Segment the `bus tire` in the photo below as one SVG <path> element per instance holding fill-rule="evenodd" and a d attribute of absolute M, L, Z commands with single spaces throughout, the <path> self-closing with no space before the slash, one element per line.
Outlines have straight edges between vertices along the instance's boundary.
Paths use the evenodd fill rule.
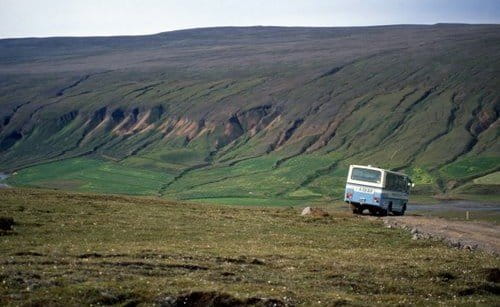
<path fill-rule="evenodd" d="M 394 215 L 401 216 L 405 214 L 406 208 L 406 204 L 404 204 L 403 207 L 402 207 L 400 212 L 394 212 Z"/>
<path fill-rule="evenodd" d="M 357 205 L 350 204 L 351 209 L 354 215 L 355 214 L 361 214 L 362 211 L 360 207 L 356 206 Z"/>
<path fill-rule="evenodd" d="M 379 209 L 378 211 L 378 215 L 383 216 L 387 216 L 388 214 L 388 210 L 383 209 Z"/>

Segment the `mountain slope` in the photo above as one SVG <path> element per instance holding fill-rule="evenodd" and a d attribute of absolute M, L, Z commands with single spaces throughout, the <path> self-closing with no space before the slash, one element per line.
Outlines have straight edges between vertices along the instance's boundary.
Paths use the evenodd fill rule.
<path fill-rule="evenodd" d="M 498 184 L 478 184 L 476 179 L 499 171 L 500 149 L 498 120 L 500 85 L 500 25 L 436 25 L 432 26 L 398 26 L 355 28 L 290 28 L 268 27 L 196 29 L 133 37 L 20 39 L 0 41 L 0 170 L 25 169 L 9 179 L 12 183 L 120 193 L 149 194 L 154 193 L 182 199 L 279 198 L 303 199 L 340 196 L 347 165 L 351 163 L 366 163 L 408 172 L 415 178 L 421 192 L 498 193 Z"/>

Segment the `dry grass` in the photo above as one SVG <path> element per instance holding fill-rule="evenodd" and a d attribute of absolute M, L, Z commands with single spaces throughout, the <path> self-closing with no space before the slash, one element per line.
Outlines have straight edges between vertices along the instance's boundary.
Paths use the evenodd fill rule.
<path fill-rule="evenodd" d="M 87 304 L 151 304 L 168 301 L 172 298 L 194 297 L 185 293 L 202 290 L 204 300 L 229 299 L 252 302 L 249 298 L 273 298 L 287 304 L 298 305 L 351 304 L 355 305 L 416 304 L 494 304 L 498 302 L 499 282 L 491 278 L 491 272 L 499 271 L 500 259 L 481 252 L 471 252 L 449 248 L 442 243 L 424 240 L 412 241 L 410 234 L 401 230 L 384 228 L 381 223 L 364 219 L 332 209 L 327 217 L 301 217 L 299 208 L 246 208 L 210 205 L 183 204 L 151 198 L 81 194 L 42 190 L 4 189 L 0 191 L 0 215 L 12 216 L 17 223 L 12 234 L 0 236 L 0 305 L 38 304 L 46 305 Z M 211 292 L 226 293 L 231 296 L 212 296 Z"/>

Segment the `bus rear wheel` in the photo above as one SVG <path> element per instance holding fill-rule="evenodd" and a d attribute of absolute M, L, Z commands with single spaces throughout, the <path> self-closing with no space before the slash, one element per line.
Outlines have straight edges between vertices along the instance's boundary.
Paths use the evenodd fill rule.
<path fill-rule="evenodd" d="M 402 207 L 400 212 L 393 212 L 394 215 L 401 216 L 405 214 L 406 208 L 406 204 L 404 204 L 403 207 Z"/>
<path fill-rule="evenodd" d="M 369 211 L 371 215 L 378 216 L 386 216 L 387 214 L 387 210 L 380 208 L 369 208 Z"/>
<path fill-rule="evenodd" d="M 378 210 L 378 215 L 381 216 L 386 216 L 388 215 L 388 211 L 384 209 L 382 209 L 382 208 Z"/>
<path fill-rule="evenodd" d="M 363 209 L 362 208 L 362 207 L 352 204 L 350 204 L 350 207 L 354 215 L 355 214 L 362 214 Z"/>

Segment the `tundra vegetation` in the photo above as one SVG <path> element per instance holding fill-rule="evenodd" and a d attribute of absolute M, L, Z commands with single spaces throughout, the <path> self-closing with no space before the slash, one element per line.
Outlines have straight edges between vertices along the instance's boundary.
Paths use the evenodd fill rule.
<path fill-rule="evenodd" d="M 410 232 L 395 228 L 382 227 L 382 222 L 359 217 L 330 205 L 323 208 L 329 215 L 301 216 L 298 207 L 269 207 L 251 208 L 204 204 L 178 203 L 155 197 L 138 197 L 13 188 L 0 190 L 0 216 L 9 215 L 15 222 L 13 230 L 3 231 L 0 237 L 0 305 L 21 305 L 115 304 L 126 306 L 187 302 L 205 305 L 210 302 L 259 303 L 263 306 L 267 303 L 310 306 L 315 305 L 493 305 L 498 303 L 500 274 L 498 257 L 483 252 L 451 248 L 437 240 L 412 240 Z"/>

